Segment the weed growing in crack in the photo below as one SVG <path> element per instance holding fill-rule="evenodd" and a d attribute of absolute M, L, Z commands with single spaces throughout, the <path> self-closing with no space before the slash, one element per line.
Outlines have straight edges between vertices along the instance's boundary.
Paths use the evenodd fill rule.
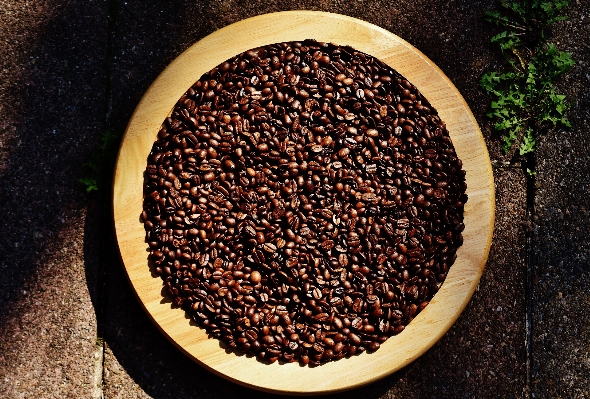
<path fill-rule="evenodd" d="M 538 0 L 525 0 L 518 2 L 502 1 L 503 12 L 486 12 L 486 20 L 502 28 L 501 32 L 492 37 L 491 41 L 499 47 L 506 61 L 501 71 L 486 72 L 481 78 L 480 85 L 492 99 L 487 116 L 492 119 L 494 132 L 501 136 L 503 141 L 503 151 L 508 155 L 516 146 L 521 156 L 534 153 L 537 135 L 548 129 L 559 125 L 569 127 L 569 123 L 565 116 L 568 106 L 563 95 L 557 93 L 554 84 L 558 78 L 573 67 L 574 63 L 570 53 L 560 51 L 549 40 L 551 36 L 550 27 L 554 22 L 567 19 L 559 13 L 568 5 L 569 0 L 542 1 Z M 535 174 L 533 170 L 528 169 L 529 175 Z"/>
<path fill-rule="evenodd" d="M 100 144 L 91 154 L 90 159 L 81 166 L 85 171 L 85 175 L 78 180 L 84 187 L 87 193 L 94 191 L 102 190 L 110 184 L 112 176 L 112 172 L 121 136 L 108 129 L 103 133 Z"/>

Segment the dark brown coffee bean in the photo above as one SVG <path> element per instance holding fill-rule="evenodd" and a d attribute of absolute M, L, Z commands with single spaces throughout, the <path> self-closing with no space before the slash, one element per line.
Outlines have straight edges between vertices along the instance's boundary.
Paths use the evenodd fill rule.
<path fill-rule="evenodd" d="M 349 263 L 348 258 L 349 257 L 345 254 L 347 253 L 341 253 L 338 259 L 341 266 L 346 267 L 347 267 Z"/>
<path fill-rule="evenodd" d="M 351 325 L 352 328 L 357 329 L 357 330 L 362 328 L 363 327 L 363 323 L 361 318 L 360 317 L 356 317 L 356 318 L 352 320 Z M 357 311 L 356 313 L 358 313 Z"/>
<path fill-rule="evenodd" d="M 320 289 L 316 287 L 312 290 L 312 294 L 315 299 L 318 300 L 322 298 L 322 293 Z"/>
<path fill-rule="evenodd" d="M 375 351 L 379 349 L 380 347 L 380 343 L 376 341 L 372 341 L 374 342 L 371 342 L 368 349 L 371 351 Z"/>
<path fill-rule="evenodd" d="M 275 340 L 273 336 L 271 335 L 266 335 L 262 337 L 262 342 L 267 345 L 271 345 L 275 343 Z"/>
<path fill-rule="evenodd" d="M 271 243 L 264 243 L 262 246 L 263 249 L 267 252 L 272 253 L 276 252 L 277 248 L 275 244 Z"/>
<path fill-rule="evenodd" d="M 361 342 L 361 338 L 357 335 L 353 333 L 350 333 L 349 332 L 348 337 L 352 344 L 357 345 L 359 345 Z"/>

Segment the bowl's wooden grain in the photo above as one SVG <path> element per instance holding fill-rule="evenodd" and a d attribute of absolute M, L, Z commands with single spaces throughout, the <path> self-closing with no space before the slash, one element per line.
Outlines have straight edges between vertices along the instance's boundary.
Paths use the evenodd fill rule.
<path fill-rule="evenodd" d="M 164 334 L 187 355 L 206 368 L 232 381 L 261 390 L 300 395 L 335 392 L 360 386 L 384 377 L 413 361 L 437 342 L 456 320 L 473 294 L 484 268 L 492 238 L 494 215 L 494 186 L 491 166 L 484 140 L 476 122 L 463 98 L 445 75 L 420 52 L 402 39 L 374 25 L 342 15 L 308 11 L 292 11 L 262 15 L 239 22 L 219 30 L 194 44 L 167 67 L 147 91 L 131 118 L 120 149 L 115 173 L 113 198 L 115 229 L 124 266 L 137 296 L 149 315 Z M 438 111 L 446 123 L 454 144 L 467 172 L 468 200 L 465 211 L 464 245 L 458 250 L 458 257 L 442 287 L 425 310 L 400 334 L 391 338 L 375 353 L 356 356 L 314 368 L 302 367 L 297 364 L 262 364 L 254 358 L 227 353 L 216 339 L 208 339 L 205 331 L 191 323 L 182 310 L 173 308 L 162 300 L 162 280 L 152 277 L 148 266 L 143 224 L 138 220 L 142 209 L 142 187 L 147 158 L 160 126 L 180 97 L 200 76 L 225 60 L 248 49 L 272 43 L 307 39 L 308 38 L 350 46 L 380 59 L 401 73 L 419 89 Z"/>

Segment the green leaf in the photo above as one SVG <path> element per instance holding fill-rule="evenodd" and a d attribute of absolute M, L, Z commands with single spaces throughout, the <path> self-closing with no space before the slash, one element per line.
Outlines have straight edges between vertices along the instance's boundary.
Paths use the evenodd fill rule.
<path fill-rule="evenodd" d="M 536 171 L 531 170 L 530 168 L 526 168 L 526 171 L 528 175 L 532 177 L 532 176 L 536 175 Z"/>
<path fill-rule="evenodd" d="M 85 177 L 84 178 L 80 178 L 79 181 L 81 183 L 85 186 L 86 192 L 89 193 L 93 191 L 98 191 L 98 184 L 96 180 L 97 179 Z"/>
<path fill-rule="evenodd" d="M 491 41 L 500 46 L 501 51 L 511 50 L 516 48 L 521 45 L 521 40 L 517 32 L 509 31 L 504 31 L 492 37 Z"/>
<path fill-rule="evenodd" d="M 82 164 L 84 176 L 79 180 L 86 188 L 86 192 L 98 191 L 105 187 L 107 187 L 112 176 L 112 170 L 118 149 L 118 144 L 120 140 L 121 136 L 112 132 L 111 130 L 106 130 L 101 137 L 100 142 L 96 149 L 92 152 L 88 160 Z"/>
<path fill-rule="evenodd" d="M 498 83 L 500 80 L 497 73 L 496 72 L 493 72 L 489 73 L 483 74 L 480 80 L 480 85 L 486 92 L 488 94 L 495 92 L 495 88 Z"/>
<path fill-rule="evenodd" d="M 569 106 L 565 101 L 565 95 L 559 95 L 555 93 L 553 89 L 551 89 L 548 96 L 544 100 L 540 107 L 542 111 L 540 118 L 541 123 L 548 123 L 553 127 L 559 124 L 563 126 L 569 127 L 571 126 L 569 122 L 565 117 L 565 112 Z"/>
<path fill-rule="evenodd" d="M 502 148 L 505 154 L 509 153 L 514 144 L 518 138 L 515 132 L 516 131 L 510 131 L 507 135 L 503 136 L 503 139 L 504 143 Z"/>
<path fill-rule="evenodd" d="M 484 14 L 484 18 L 489 22 L 494 22 L 498 20 L 502 19 L 502 15 L 498 12 L 486 11 Z"/>
<path fill-rule="evenodd" d="M 527 15 L 526 11 L 524 9 L 519 3 L 515 2 L 507 3 L 509 2 L 502 2 L 502 5 L 506 8 L 507 8 L 518 16 L 522 19 L 526 19 Z"/>
<path fill-rule="evenodd" d="M 113 146 L 113 145 L 117 143 L 120 137 L 109 129 L 107 129 L 103 135 L 101 139 L 101 143 L 99 147 L 100 150 L 110 150 Z"/>
<path fill-rule="evenodd" d="M 493 23 L 497 25 L 506 26 L 510 23 L 509 19 L 498 12 L 485 11 L 485 17 L 486 21 Z"/>
<path fill-rule="evenodd" d="M 519 153 L 521 156 L 534 151 L 536 142 L 534 137 L 532 128 L 530 128 L 526 130 L 519 148 Z"/>

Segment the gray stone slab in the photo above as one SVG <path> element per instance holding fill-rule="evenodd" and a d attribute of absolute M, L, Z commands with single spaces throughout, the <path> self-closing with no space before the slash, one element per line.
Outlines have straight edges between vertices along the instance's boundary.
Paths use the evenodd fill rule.
<path fill-rule="evenodd" d="M 590 13 L 587 2 L 575 2 L 570 10 L 568 21 L 559 24 L 554 37 L 560 48 L 573 53 L 577 66 L 560 82 L 559 89 L 572 103 L 568 115 L 572 125 L 571 129 L 551 131 L 539 141 L 537 153 L 537 164 L 534 231 L 533 240 L 533 313 L 532 370 L 531 378 L 532 394 L 537 398 L 590 398 L 590 285 L 590 166 L 590 133 L 587 126 L 590 121 L 590 95 L 588 91 L 590 84 L 590 54 L 587 39 L 590 35 Z"/>
<path fill-rule="evenodd" d="M 0 3 L 0 160 L 0 221 L 4 233 L 0 245 L 0 382 L 0 398 L 84 398 L 99 395 L 101 378 L 102 348 L 98 346 L 95 313 L 97 271 L 90 259 L 94 254 L 85 241 L 88 203 L 77 180 L 81 177 L 79 169 L 104 128 L 105 110 L 106 4 L 102 1 L 73 1 L 44 0 L 34 2 L 4 1 Z"/>

